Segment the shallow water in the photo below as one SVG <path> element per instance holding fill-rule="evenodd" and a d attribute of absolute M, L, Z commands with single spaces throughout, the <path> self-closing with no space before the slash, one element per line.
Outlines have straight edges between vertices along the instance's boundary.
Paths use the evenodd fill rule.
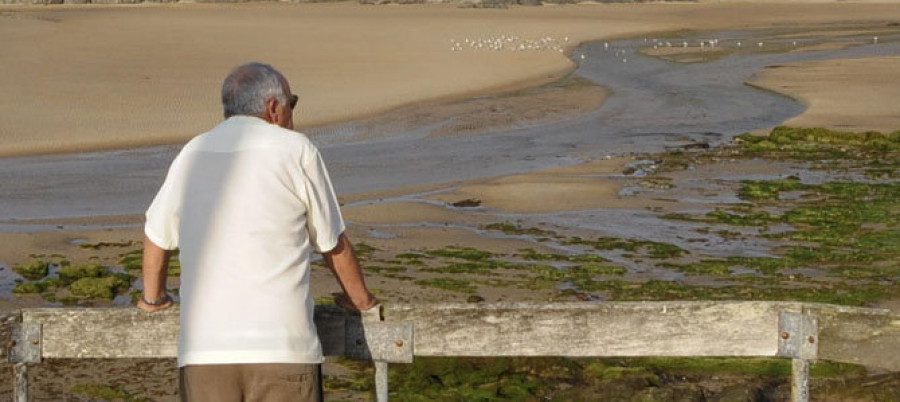
<path fill-rule="evenodd" d="M 746 54 L 729 56 L 712 62 L 687 64 L 668 62 L 634 53 L 635 49 L 646 45 L 643 38 L 611 42 L 608 49 L 600 42 L 586 44 L 574 53 L 578 74 L 608 87 L 613 94 L 598 111 L 574 118 L 523 128 L 481 134 L 425 138 L 426 127 L 398 130 L 389 138 L 376 141 L 343 143 L 341 138 L 317 138 L 339 194 L 506 174 L 575 163 L 586 158 L 595 158 L 610 154 L 662 151 L 665 146 L 695 141 L 718 143 L 745 131 L 773 126 L 803 111 L 802 106 L 788 98 L 742 84 L 745 79 L 766 65 L 797 61 L 900 54 L 900 41 L 844 49 L 812 52 Z M 55 225 L 34 225 L 9 222 L 14 220 L 142 213 L 149 204 L 180 146 L 165 146 L 106 152 L 8 158 L 0 158 L 0 182 L 4 188 L 0 203 L 0 231 L 53 230 Z M 355 126 L 353 122 L 335 125 L 332 131 L 350 139 Z M 753 32 L 727 32 L 703 37 L 718 37 L 725 41 L 750 36 Z"/>

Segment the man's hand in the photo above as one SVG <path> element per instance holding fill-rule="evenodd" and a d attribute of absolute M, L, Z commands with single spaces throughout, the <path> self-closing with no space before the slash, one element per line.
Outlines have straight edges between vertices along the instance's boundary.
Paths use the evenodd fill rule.
<path fill-rule="evenodd" d="M 367 293 L 368 298 L 364 300 L 360 300 L 355 302 L 345 293 L 333 293 L 335 304 L 336 304 L 348 309 L 359 311 L 363 311 L 368 310 L 378 304 L 377 300 L 371 293 Z"/>
<path fill-rule="evenodd" d="M 174 303 L 171 298 L 167 298 L 166 302 L 160 305 L 152 305 L 147 303 L 141 298 L 137 303 L 138 308 L 148 312 L 155 312 L 164 310 L 170 308 Z"/>

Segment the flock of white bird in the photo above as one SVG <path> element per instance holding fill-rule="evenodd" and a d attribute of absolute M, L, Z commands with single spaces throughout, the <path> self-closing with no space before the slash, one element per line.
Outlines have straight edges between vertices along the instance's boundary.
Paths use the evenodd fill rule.
<path fill-rule="evenodd" d="M 450 51 L 477 50 L 522 52 L 529 51 L 549 51 L 564 52 L 564 46 L 570 41 L 567 36 L 560 39 L 549 36 L 545 36 L 536 40 L 526 39 L 513 35 L 502 35 L 498 37 L 472 39 L 468 38 L 461 40 L 451 39 Z M 652 38 L 644 38 L 644 42 L 654 49 L 679 47 L 684 48 L 697 47 L 703 49 L 713 49 L 720 46 L 719 38 L 690 41 L 675 41 Z M 626 50 L 611 47 L 608 41 L 603 43 L 604 51 L 612 51 L 617 59 L 623 63 L 627 63 Z M 723 42 L 723 46 L 730 44 L 739 48 L 743 46 L 742 41 L 736 40 L 727 44 Z M 573 56 L 578 60 L 586 60 L 586 55 L 582 53 Z M 759 48 L 766 46 L 766 42 L 760 41 L 755 44 Z M 878 36 L 874 36 L 871 43 L 878 44 Z M 792 40 L 792 46 L 796 47 L 799 43 Z"/>
<path fill-rule="evenodd" d="M 468 37 L 462 40 L 451 39 L 450 51 L 462 51 L 467 48 L 471 50 L 506 51 L 515 51 L 519 52 L 530 51 L 554 51 L 562 53 L 564 50 L 564 45 L 570 40 L 567 36 L 560 39 L 549 36 L 545 36 L 535 40 L 526 39 L 513 35 L 502 35 L 498 37 L 469 39 Z"/>

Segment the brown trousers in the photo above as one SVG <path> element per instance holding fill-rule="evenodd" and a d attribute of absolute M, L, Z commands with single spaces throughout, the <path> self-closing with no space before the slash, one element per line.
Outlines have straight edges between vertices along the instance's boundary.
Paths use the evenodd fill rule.
<path fill-rule="evenodd" d="M 179 369 L 179 392 L 181 401 L 194 402 L 261 402 L 265 401 L 282 402 L 322 402 L 321 373 L 321 366 L 317 364 L 232 364 L 210 365 L 189 365 Z"/>

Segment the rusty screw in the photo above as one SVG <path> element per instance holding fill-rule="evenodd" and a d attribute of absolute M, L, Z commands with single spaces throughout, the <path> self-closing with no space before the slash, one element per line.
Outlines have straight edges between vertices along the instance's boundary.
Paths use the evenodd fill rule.
<path fill-rule="evenodd" d="M 403 340 L 396 340 L 395 343 L 396 346 L 399 347 L 403 347 L 404 343 Z"/>
<path fill-rule="evenodd" d="M 815 343 L 815 339 L 814 336 L 809 336 L 808 339 L 809 343 Z"/>
<path fill-rule="evenodd" d="M 786 340 L 789 339 L 790 335 L 788 332 L 781 332 L 781 338 Z"/>
<path fill-rule="evenodd" d="M 32 339 L 32 344 L 37 345 L 41 342 L 39 341 L 41 340 L 35 339 L 33 341 Z"/>

